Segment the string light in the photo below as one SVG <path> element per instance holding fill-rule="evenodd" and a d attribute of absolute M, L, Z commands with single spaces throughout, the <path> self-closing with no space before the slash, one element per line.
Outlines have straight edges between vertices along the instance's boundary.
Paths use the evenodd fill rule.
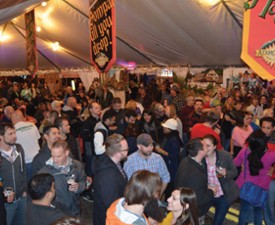
<path fill-rule="evenodd" d="M 37 26 L 36 29 L 37 32 L 40 32 L 41 31 L 41 27 L 39 26 Z"/>
<path fill-rule="evenodd" d="M 45 7 L 47 4 L 47 2 L 45 1 L 41 3 L 41 6 Z"/>
<path fill-rule="evenodd" d="M 52 43 L 52 47 L 53 51 L 58 51 L 60 48 L 59 42 L 54 42 L 56 43 Z"/>

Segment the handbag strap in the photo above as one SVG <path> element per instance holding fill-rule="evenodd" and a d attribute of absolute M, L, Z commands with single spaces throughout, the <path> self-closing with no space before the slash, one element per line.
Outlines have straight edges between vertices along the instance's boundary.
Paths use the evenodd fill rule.
<path fill-rule="evenodd" d="M 245 150 L 244 159 L 244 179 L 246 179 L 246 171 L 247 157 L 247 153 L 248 149 Z"/>

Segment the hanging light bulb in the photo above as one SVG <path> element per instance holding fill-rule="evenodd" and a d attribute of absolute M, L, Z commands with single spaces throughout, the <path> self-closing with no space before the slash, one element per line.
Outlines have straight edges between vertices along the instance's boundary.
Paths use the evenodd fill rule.
<path fill-rule="evenodd" d="M 37 26 L 36 29 L 37 32 L 40 32 L 41 31 L 41 27 L 39 26 Z"/>
<path fill-rule="evenodd" d="M 8 40 L 9 38 L 10 40 L 10 36 L 6 34 L 4 34 L 4 33 L 1 29 L 0 32 L 0 42 L 4 42 Z"/>
<path fill-rule="evenodd" d="M 45 2 L 44 0 L 41 4 L 41 6 L 45 7 L 47 4 L 46 0 Z"/>
<path fill-rule="evenodd" d="M 59 42 L 54 42 L 56 43 L 52 43 L 52 47 L 53 51 L 56 51 L 60 49 L 60 47 Z"/>
<path fill-rule="evenodd" d="M 196 0 L 201 4 L 203 4 L 212 6 L 216 4 L 222 0 Z"/>
<path fill-rule="evenodd" d="M 75 81 L 73 80 L 71 80 L 71 86 L 73 91 L 77 90 L 76 89 L 75 85 Z"/>

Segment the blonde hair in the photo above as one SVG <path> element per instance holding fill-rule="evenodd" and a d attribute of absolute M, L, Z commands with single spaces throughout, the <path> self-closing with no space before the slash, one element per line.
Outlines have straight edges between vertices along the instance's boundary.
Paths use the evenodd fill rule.
<path fill-rule="evenodd" d="M 125 106 L 125 109 L 129 109 L 136 110 L 137 106 L 137 103 L 133 100 L 129 100 Z"/>
<path fill-rule="evenodd" d="M 263 113 L 261 118 L 266 117 L 274 117 L 273 109 L 272 108 L 268 108 L 264 110 L 263 109 Z"/>

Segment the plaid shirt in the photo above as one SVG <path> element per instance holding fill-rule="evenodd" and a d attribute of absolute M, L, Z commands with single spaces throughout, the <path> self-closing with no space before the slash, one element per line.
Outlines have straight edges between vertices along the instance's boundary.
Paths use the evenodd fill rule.
<path fill-rule="evenodd" d="M 130 155 L 127 160 L 124 164 L 124 170 L 129 180 L 130 178 L 134 172 L 141 170 L 147 170 L 153 172 L 158 173 L 164 183 L 169 183 L 170 181 L 170 175 L 168 171 L 165 163 L 163 159 L 160 155 L 153 152 L 147 159 L 141 157 L 139 151 L 136 151 L 136 152 Z"/>
<path fill-rule="evenodd" d="M 180 117 L 184 106 L 185 101 L 182 95 L 179 94 L 175 96 L 172 100 L 172 104 L 175 106 L 177 115 Z"/>

